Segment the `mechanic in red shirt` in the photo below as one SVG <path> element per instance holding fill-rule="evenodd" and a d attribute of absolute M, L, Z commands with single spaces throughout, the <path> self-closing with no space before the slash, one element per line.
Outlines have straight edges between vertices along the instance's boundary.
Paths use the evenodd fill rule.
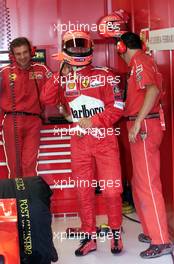
<path fill-rule="evenodd" d="M 133 167 L 133 175 L 132 184 L 135 206 L 143 228 L 143 233 L 139 235 L 139 240 L 143 242 L 147 242 L 151 243 L 148 249 L 140 253 L 141 258 L 152 258 L 167 254 L 172 252 L 172 245 L 170 244 L 167 226 L 166 214 L 160 179 L 160 155 L 159 148 L 162 140 L 164 127 L 164 122 L 160 107 L 160 99 L 162 95 L 162 78 L 153 59 L 142 50 L 142 43 L 138 35 L 130 32 L 123 34 L 117 43 L 117 51 L 130 68 L 130 75 L 128 80 L 127 95 L 125 105 L 125 114 L 127 121 L 128 135 L 130 144 Z"/>
<path fill-rule="evenodd" d="M 88 33 L 79 31 L 66 32 L 63 38 L 63 48 L 61 56 L 63 60 L 62 70 L 63 76 L 57 74 L 52 77 L 43 88 L 41 95 L 41 101 L 45 104 L 59 104 L 60 97 L 62 97 L 62 102 L 68 105 L 69 114 L 73 122 L 74 133 L 71 133 L 72 165 L 72 176 L 76 183 L 80 214 L 82 225 L 81 230 L 87 234 L 81 243 L 81 245 L 75 252 L 75 256 L 83 256 L 96 249 L 96 239 L 94 238 L 96 230 L 94 186 L 92 182 L 95 178 L 95 164 L 96 166 L 99 185 L 105 183 L 103 190 L 103 194 L 106 200 L 108 219 L 108 223 L 112 231 L 113 236 L 111 240 L 111 253 L 116 254 L 121 252 L 123 248 L 120 231 L 122 220 L 122 207 L 121 194 L 122 190 L 119 152 L 116 133 L 112 125 L 123 115 L 123 105 L 122 96 L 118 85 L 118 81 L 112 71 L 107 68 L 95 67 L 91 65 L 92 60 L 93 46 L 92 42 Z M 77 133 L 81 133 L 80 137 Z"/>
<path fill-rule="evenodd" d="M 42 107 L 39 98 L 42 86 L 43 86 L 50 76 L 50 70 L 44 65 L 36 63 L 32 63 L 31 61 L 34 51 L 28 39 L 21 37 L 13 40 L 10 45 L 10 50 L 12 63 L 0 70 L 1 85 L 0 90 L 0 107 L 4 113 L 3 128 L 3 132 L 4 148 L 8 165 L 9 173 L 9 178 L 32 176 L 36 176 L 36 164 L 40 139 L 41 120 L 40 115 L 42 111 Z"/>

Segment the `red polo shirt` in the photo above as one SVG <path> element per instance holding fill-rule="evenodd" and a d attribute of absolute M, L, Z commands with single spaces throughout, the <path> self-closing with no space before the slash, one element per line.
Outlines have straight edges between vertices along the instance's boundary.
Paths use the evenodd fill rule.
<path fill-rule="evenodd" d="M 159 100 L 161 96 L 162 90 L 162 77 L 160 73 L 159 73 L 156 65 L 153 59 L 149 55 L 145 54 L 142 50 L 138 50 L 131 59 L 129 66 L 130 68 L 130 76 L 128 80 L 127 97 L 125 107 L 125 111 L 124 115 L 127 116 L 137 115 L 143 105 L 145 97 L 146 91 L 148 85 L 155 85 L 160 91 L 160 93 L 156 101 L 154 106 L 151 110 L 151 113 L 155 113 L 159 112 Z"/>

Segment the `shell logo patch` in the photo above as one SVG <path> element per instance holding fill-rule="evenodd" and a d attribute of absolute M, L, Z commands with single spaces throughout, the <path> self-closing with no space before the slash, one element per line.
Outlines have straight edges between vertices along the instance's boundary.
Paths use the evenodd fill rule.
<path fill-rule="evenodd" d="M 67 85 L 68 90 L 72 90 L 76 88 L 76 83 L 73 82 L 69 82 Z"/>
<path fill-rule="evenodd" d="M 71 81 L 72 82 L 66 82 L 66 88 L 65 92 L 66 96 L 74 96 L 78 95 L 79 92 L 77 91 L 77 87 L 76 83 Z"/>

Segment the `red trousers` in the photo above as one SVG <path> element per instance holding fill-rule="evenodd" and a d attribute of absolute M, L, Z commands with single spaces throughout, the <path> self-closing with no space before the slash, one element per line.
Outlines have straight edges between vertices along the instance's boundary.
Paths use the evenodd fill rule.
<path fill-rule="evenodd" d="M 118 146 L 115 136 L 107 136 L 101 139 L 97 139 L 90 135 L 86 135 L 82 137 L 75 136 L 71 137 L 72 157 L 72 170 L 73 178 L 76 183 L 77 193 L 79 204 L 81 221 L 82 223 L 82 230 L 85 232 L 91 233 L 96 231 L 95 201 L 95 187 L 96 177 L 95 172 L 97 172 L 97 179 L 102 190 L 103 194 L 105 198 L 108 218 L 108 224 L 112 229 L 116 229 L 120 228 L 122 221 L 122 203 L 120 195 L 122 191 L 121 176 L 120 164 Z"/>
<path fill-rule="evenodd" d="M 35 116 L 19 115 L 15 116 L 17 125 L 17 137 L 18 145 L 17 143 L 18 161 L 16 158 L 16 141 L 14 132 L 14 128 L 13 124 L 14 120 L 12 115 L 10 113 L 4 117 L 3 124 L 3 131 L 4 149 L 8 165 L 9 173 L 9 178 L 23 177 L 32 176 L 36 176 L 36 165 L 39 145 L 40 141 L 40 137 L 41 119 Z M 22 175 L 16 175 L 20 173 Z"/>
<path fill-rule="evenodd" d="M 133 167 L 133 174 L 132 183 L 133 195 L 136 209 L 142 225 L 143 231 L 145 234 L 150 236 L 153 244 L 161 244 L 169 242 L 169 238 L 168 234 L 166 214 L 160 178 L 160 154 L 159 149 L 161 141 L 162 141 L 163 133 L 161 129 L 160 120 L 158 119 L 146 119 L 142 122 L 141 133 L 138 135 L 136 143 L 132 143 L 130 144 Z M 127 123 L 128 131 L 133 124 L 133 121 L 130 121 Z"/>

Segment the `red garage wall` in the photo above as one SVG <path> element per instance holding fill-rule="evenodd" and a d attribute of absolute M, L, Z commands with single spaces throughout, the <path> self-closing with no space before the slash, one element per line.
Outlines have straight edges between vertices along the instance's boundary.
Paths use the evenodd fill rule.
<path fill-rule="evenodd" d="M 164 88 L 166 92 L 163 101 L 163 105 L 165 113 L 166 123 L 167 128 L 161 148 L 161 177 L 163 185 L 163 189 L 166 202 L 170 231 L 174 234 L 174 51 L 159 51 L 154 53 L 155 59 L 164 78 Z M 165 1 L 161 0 L 121 0 L 113 1 L 112 2 L 113 6 L 113 10 L 118 8 L 122 8 L 131 13 L 131 24 L 133 32 L 139 33 L 141 28 L 159 29 L 171 27 L 174 27 L 174 0 L 168 0 Z M 116 65 L 118 62 L 116 56 Z"/>

